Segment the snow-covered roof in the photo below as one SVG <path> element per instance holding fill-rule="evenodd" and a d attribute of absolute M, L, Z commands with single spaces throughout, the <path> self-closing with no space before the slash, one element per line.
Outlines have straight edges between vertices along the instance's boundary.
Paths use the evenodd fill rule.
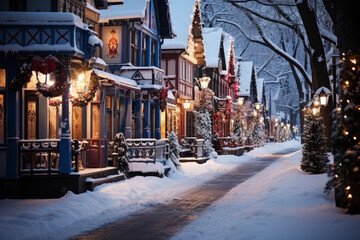
<path fill-rule="evenodd" d="M 218 27 L 214 28 L 203 28 L 204 45 L 205 55 L 206 67 L 218 67 L 219 55 L 219 51 L 220 47 L 221 39 L 223 32 L 222 28 Z"/>
<path fill-rule="evenodd" d="M 0 17 L 0 23 L 3 25 L 16 25 L 14 26 L 23 25 L 53 25 L 51 26 L 58 25 L 74 25 L 80 28 L 85 28 L 81 18 L 71 13 L 57 12 L 1 12 Z"/>
<path fill-rule="evenodd" d="M 257 81 L 258 98 L 258 99 L 260 103 L 264 103 L 262 101 L 262 95 L 264 83 L 264 78 L 258 78 Z"/>
<path fill-rule="evenodd" d="M 109 21 L 109 20 L 130 19 L 144 19 L 145 17 L 145 12 L 147 4 L 150 0 L 124 0 L 124 1 L 123 5 L 113 5 L 110 7 L 104 10 L 100 10 L 100 16 L 99 23 L 105 23 Z"/>
<path fill-rule="evenodd" d="M 93 70 L 96 75 L 101 78 L 110 80 L 114 82 L 115 84 L 123 87 L 129 89 L 136 90 L 140 90 L 140 89 L 137 84 L 134 80 L 116 75 L 100 70 L 96 69 Z"/>
<path fill-rule="evenodd" d="M 195 8 L 195 4 L 197 0 L 169 0 L 169 6 L 171 15 L 172 27 L 173 30 L 176 35 L 175 39 L 165 39 L 163 46 L 162 44 L 162 49 L 186 49 L 193 19 L 193 16 Z"/>
<path fill-rule="evenodd" d="M 240 95 L 243 96 L 250 96 L 250 87 L 251 83 L 253 66 L 253 62 L 249 61 L 250 62 L 242 62 L 244 61 L 240 62 Z"/>
<path fill-rule="evenodd" d="M 230 56 L 231 44 L 233 40 L 233 38 L 230 34 L 224 33 L 224 39 L 223 43 L 225 58 L 226 64 L 225 62 L 226 70 L 227 72 L 229 67 Z"/>

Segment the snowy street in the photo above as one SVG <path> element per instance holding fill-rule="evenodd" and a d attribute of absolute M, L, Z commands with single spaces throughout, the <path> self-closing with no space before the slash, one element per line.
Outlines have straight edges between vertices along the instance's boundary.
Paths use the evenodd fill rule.
<path fill-rule="evenodd" d="M 360 221 L 360 217 L 344 215 L 342 211 L 334 207 L 333 196 L 323 195 L 322 191 L 327 180 L 326 174 L 318 175 L 308 175 L 300 170 L 301 150 L 284 156 L 276 155 L 272 157 L 281 157 L 264 170 L 240 184 L 210 206 L 196 219 L 175 235 L 173 239 L 290 239 L 322 239 L 337 239 L 340 235 L 348 239 L 353 239 L 360 231 L 355 227 Z M 272 154 L 288 149 L 301 148 L 299 142 L 293 140 L 285 143 L 270 143 L 262 147 L 238 157 L 224 155 L 215 160 L 210 160 L 204 164 L 189 163 L 183 164 L 183 173 L 173 172 L 167 177 L 161 179 L 154 177 L 137 177 L 117 183 L 108 184 L 97 187 L 94 192 L 88 192 L 78 195 L 69 193 L 61 199 L 45 200 L 0 200 L 0 236 L 4 239 L 65 239 L 80 235 L 109 223 L 122 219 L 135 213 L 139 213 L 162 204 L 169 203 L 187 191 L 233 170 L 239 166 L 244 166 L 252 163 L 255 159 L 268 157 Z"/>

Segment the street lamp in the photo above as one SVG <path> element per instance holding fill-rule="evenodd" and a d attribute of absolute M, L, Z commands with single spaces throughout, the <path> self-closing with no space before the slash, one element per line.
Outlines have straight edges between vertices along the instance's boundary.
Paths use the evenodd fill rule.
<path fill-rule="evenodd" d="M 326 106 L 328 102 L 329 95 L 331 95 L 331 91 L 327 88 L 325 87 L 321 87 L 316 91 L 315 96 L 317 97 L 321 100 L 320 101 L 321 106 Z"/>
<path fill-rule="evenodd" d="M 262 106 L 261 107 L 261 103 L 255 103 L 255 109 L 259 111 L 260 110 Z"/>
<path fill-rule="evenodd" d="M 207 88 L 210 81 L 211 80 L 210 77 L 206 77 L 204 74 L 203 77 L 199 79 L 200 83 L 201 89 L 204 90 Z"/>
<path fill-rule="evenodd" d="M 238 100 L 238 105 L 241 106 L 242 106 L 244 102 L 244 98 L 242 97 L 238 98 L 237 102 Z"/>
<path fill-rule="evenodd" d="M 184 110 L 186 111 L 190 109 L 190 103 L 187 99 L 183 104 Z"/>

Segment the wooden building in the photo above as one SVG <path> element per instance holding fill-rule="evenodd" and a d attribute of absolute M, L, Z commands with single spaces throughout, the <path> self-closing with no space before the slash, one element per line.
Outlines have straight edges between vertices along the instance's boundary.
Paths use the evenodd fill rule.
<path fill-rule="evenodd" d="M 179 139 L 186 137 L 195 137 L 195 121 L 196 113 L 192 111 L 194 106 L 193 95 L 195 82 L 194 78 L 201 74 L 201 68 L 205 65 L 204 44 L 201 22 L 200 5 L 198 0 L 189 0 L 183 1 L 171 0 L 169 1 L 174 31 L 177 33 L 175 38 L 165 40 L 162 49 L 162 57 L 161 66 L 165 73 L 163 86 L 173 92 L 176 96 L 176 105 L 169 105 L 166 114 L 166 131 L 169 132 L 173 131 L 177 134 Z"/>

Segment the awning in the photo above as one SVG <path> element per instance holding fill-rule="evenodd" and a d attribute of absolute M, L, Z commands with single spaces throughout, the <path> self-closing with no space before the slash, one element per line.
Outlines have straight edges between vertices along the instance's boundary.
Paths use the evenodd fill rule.
<path fill-rule="evenodd" d="M 114 83 L 115 84 L 126 89 L 128 89 L 136 91 L 140 91 L 140 89 L 136 82 L 134 80 L 127 78 L 123 77 L 113 74 L 101 70 L 95 69 L 94 68 L 94 73 L 101 79 L 105 79 L 113 81 Z"/>

